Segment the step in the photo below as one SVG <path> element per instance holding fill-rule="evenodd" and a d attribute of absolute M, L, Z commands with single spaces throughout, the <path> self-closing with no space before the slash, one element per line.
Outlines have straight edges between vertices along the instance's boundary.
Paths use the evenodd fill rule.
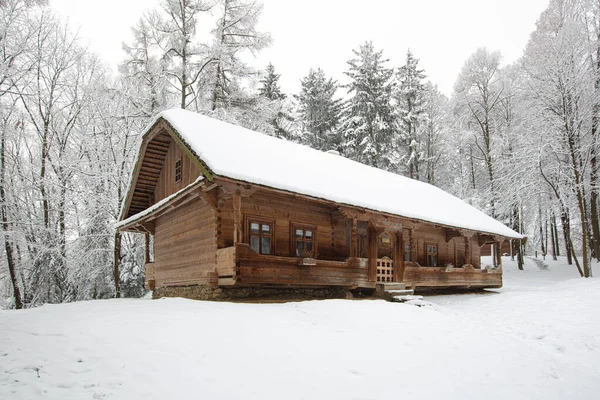
<path fill-rule="evenodd" d="M 402 295 L 400 296 L 393 296 L 391 300 L 393 302 L 405 302 L 419 300 L 423 300 L 423 296 L 417 295 Z"/>
<path fill-rule="evenodd" d="M 393 296 L 403 296 L 412 295 L 414 294 L 414 290 L 404 289 L 406 290 L 387 290 L 384 292 Z"/>
<path fill-rule="evenodd" d="M 409 296 L 414 294 L 414 290 L 400 289 L 390 289 L 386 290 L 378 289 L 375 293 L 375 297 L 383 299 L 388 301 L 392 301 L 393 298 L 399 296 Z"/>
<path fill-rule="evenodd" d="M 406 288 L 404 283 L 402 282 L 378 282 L 376 285 L 376 290 L 378 291 L 399 290 L 405 290 Z"/>

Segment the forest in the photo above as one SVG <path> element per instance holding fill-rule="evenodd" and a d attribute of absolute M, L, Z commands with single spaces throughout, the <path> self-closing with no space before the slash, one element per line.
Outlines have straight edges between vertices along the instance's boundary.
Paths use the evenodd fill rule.
<path fill-rule="evenodd" d="M 144 129 L 156 113 L 174 107 L 184 108 L 286 140 L 301 143 L 323 151 L 336 150 L 349 159 L 433 184 L 477 207 L 528 238 L 515 248 L 519 268 L 529 268 L 523 255 L 564 256 L 583 278 L 592 276 L 592 267 L 600 258 L 600 235 L 598 185 L 600 118 L 600 2 L 589 0 L 552 0 L 540 16 L 520 59 L 506 66 L 499 51 L 479 47 L 465 60 L 450 97 L 442 94 L 420 66 L 418 55 L 407 49 L 404 63 L 393 66 L 376 43 L 366 41 L 349 50 L 344 85 L 318 67 L 305 72 L 298 93 L 284 93 L 277 82 L 283 72 L 270 64 L 261 71 L 247 61 L 277 39 L 257 28 L 263 7 L 258 0 L 162 0 L 155 10 L 145 13 L 131 29 L 133 39 L 123 43 L 122 61 L 117 72 L 90 50 L 74 28 L 55 14 L 45 0 L 0 0 L 0 210 L 3 244 L 0 262 L 0 308 L 20 308 L 89 299 L 143 296 L 144 264 L 143 236 L 118 233 L 115 227 Z M 213 25 L 199 27 L 201 17 Z"/>

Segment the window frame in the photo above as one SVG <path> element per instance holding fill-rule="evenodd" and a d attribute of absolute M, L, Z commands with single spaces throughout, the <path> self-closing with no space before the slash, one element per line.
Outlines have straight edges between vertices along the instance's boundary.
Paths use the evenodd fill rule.
<path fill-rule="evenodd" d="M 252 249 L 252 236 L 259 236 L 259 252 L 256 254 L 265 255 L 271 255 L 275 254 L 275 221 L 276 220 L 262 217 L 250 216 L 245 216 L 245 227 L 244 232 L 245 241 Z M 262 238 L 268 236 L 270 239 L 270 253 L 262 253 Z M 259 223 L 259 234 L 252 234 L 251 229 L 251 223 Z M 269 235 L 264 234 L 262 230 L 262 225 L 270 225 L 270 231 Z"/>
<path fill-rule="evenodd" d="M 412 262 L 412 252 L 411 243 L 405 241 L 403 245 L 404 245 L 404 262 Z"/>
<path fill-rule="evenodd" d="M 439 256 L 439 247 L 438 243 L 434 242 L 426 242 L 425 244 L 425 248 L 426 266 L 431 267 L 438 267 L 440 263 Z M 435 254 L 435 265 L 431 265 L 430 262 L 430 255 L 432 255 Z M 428 247 L 429 247 L 434 245 L 435 249 L 435 253 L 430 253 Z"/>
<path fill-rule="evenodd" d="M 178 183 L 182 181 L 182 158 L 180 158 L 176 160 L 174 166 L 174 171 L 175 183 Z"/>
<path fill-rule="evenodd" d="M 318 226 L 304 223 L 299 223 L 291 222 L 290 227 L 290 253 L 293 257 L 304 258 L 317 258 L 317 227 Z M 299 229 L 304 230 L 302 242 L 305 243 L 309 242 L 312 243 L 312 248 L 310 256 L 304 255 L 297 255 L 297 243 L 296 230 Z M 307 241 L 305 231 L 308 230 L 312 232 L 312 239 L 308 240 Z"/>

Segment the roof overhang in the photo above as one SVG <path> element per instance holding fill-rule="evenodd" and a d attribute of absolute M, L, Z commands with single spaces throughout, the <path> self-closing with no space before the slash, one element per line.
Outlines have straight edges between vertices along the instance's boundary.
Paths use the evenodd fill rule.
<path fill-rule="evenodd" d="M 154 234 L 154 221 L 159 217 L 197 198 L 202 197 L 202 193 L 213 188 L 205 186 L 206 180 L 201 176 L 192 183 L 171 195 L 163 199 L 152 206 L 128 218 L 117 223 L 115 227 L 121 231 L 148 233 Z"/>

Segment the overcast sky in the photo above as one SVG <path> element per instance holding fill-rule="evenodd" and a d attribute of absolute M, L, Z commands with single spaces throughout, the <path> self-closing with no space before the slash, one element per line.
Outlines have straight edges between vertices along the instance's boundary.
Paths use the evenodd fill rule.
<path fill-rule="evenodd" d="M 445 94 L 450 95 L 456 78 L 464 62 L 478 47 L 485 46 L 492 50 L 501 50 L 504 63 L 511 63 L 520 57 L 539 16 L 550 0 L 374 0 L 360 1 L 304 0 L 300 1 L 278 0 L 264 0 L 264 9 L 259 25 L 260 29 L 272 33 L 273 46 L 261 52 L 255 62 L 256 67 L 263 69 L 270 60 L 281 75 L 280 84 L 286 93 L 296 93 L 299 89 L 299 80 L 306 75 L 310 67 L 321 67 L 326 73 L 343 82 L 348 60 L 352 57 L 352 51 L 366 40 L 372 40 L 377 49 L 383 49 L 392 66 L 403 66 L 407 49 L 411 49 L 432 82 L 436 83 Z M 158 0 L 104 0 L 100 2 L 85 0 L 50 0 L 51 6 L 70 21 L 73 26 L 80 27 L 80 35 L 90 43 L 90 48 L 115 68 L 122 59 L 121 42 L 130 40 L 130 28 L 144 12 L 157 4 Z"/>

